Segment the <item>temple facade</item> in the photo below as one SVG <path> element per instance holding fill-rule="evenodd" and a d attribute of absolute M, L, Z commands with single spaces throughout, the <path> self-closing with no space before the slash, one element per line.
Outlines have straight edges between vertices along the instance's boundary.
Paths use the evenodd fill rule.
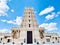
<path fill-rule="evenodd" d="M 14 44 L 19 44 L 23 45 L 28 44 L 39 44 L 52 43 L 60 43 L 60 36 L 56 33 L 48 33 L 44 32 L 45 30 L 45 28 L 43 27 L 39 27 L 39 25 L 38 25 L 35 17 L 34 10 L 33 8 L 29 7 L 30 8 L 25 8 L 23 17 L 21 25 L 18 27 L 14 27 L 11 29 L 11 33 L 0 33 L 0 43 L 5 44 L 9 43 Z"/>

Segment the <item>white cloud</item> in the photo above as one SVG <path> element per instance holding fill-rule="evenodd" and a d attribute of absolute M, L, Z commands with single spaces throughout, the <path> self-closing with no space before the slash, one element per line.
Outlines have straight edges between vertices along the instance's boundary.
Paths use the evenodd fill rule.
<path fill-rule="evenodd" d="M 59 14 L 60 14 L 60 10 L 59 12 L 56 13 Z"/>
<path fill-rule="evenodd" d="M 52 6 L 47 8 L 46 8 L 39 13 L 39 15 L 42 15 L 47 14 L 53 11 L 54 9 L 54 7 Z"/>
<path fill-rule="evenodd" d="M 58 11 L 56 17 L 60 16 L 60 11 Z"/>
<path fill-rule="evenodd" d="M 56 17 L 60 16 L 60 11 L 58 11 L 55 17 Z"/>
<path fill-rule="evenodd" d="M 48 20 L 52 19 L 59 16 L 60 14 L 60 12 L 54 13 L 56 12 L 52 12 L 52 13 L 47 15 L 45 18 Z"/>
<path fill-rule="evenodd" d="M 46 20 L 50 20 L 54 18 L 59 16 L 60 15 L 60 11 L 56 12 L 51 12 L 55 10 L 56 9 L 52 6 L 49 6 L 51 7 L 46 8 L 39 13 L 40 16 L 46 14 L 47 14 L 46 18 L 45 16 Z"/>
<path fill-rule="evenodd" d="M 22 17 L 18 17 L 18 15 L 15 20 L 2 20 L 0 21 L 5 22 L 11 24 L 20 25 L 22 20 Z"/>
<path fill-rule="evenodd" d="M 11 20 L 9 20 L 5 22 L 12 24 L 15 24 L 15 22 Z"/>
<path fill-rule="evenodd" d="M 40 27 L 44 27 L 45 29 L 50 31 L 51 30 L 57 30 L 57 23 L 44 23 L 38 26 Z"/>
<path fill-rule="evenodd" d="M 7 13 L 9 9 L 8 4 L 7 6 L 8 1 L 6 0 L 0 0 L 0 16 L 7 16 Z"/>
<path fill-rule="evenodd" d="M 12 32 L 7 29 L 0 29 L 0 33 L 10 33 Z"/>
<path fill-rule="evenodd" d="M 1 20 L 2 22 L 6 22 L 6 20 Z"/>
<path fill-rule="evenodd" d="M 45 17 L 47 20 L 55 18 L 54 17 L 54 15 L 48 15 Z"/>
<path fill-rule="evenodd" d="M 17 15 L 15 22 L 16 20 L 16 24 L 19 25 L 20 25 L 22 21 L 22 17 L 18 17 Z"/>
<path fill-rule="evenodd" d="M 11 11 L 12 12 L 14 12 L 13 8 Z"/>
<path fill-rule="evenodd" d="M 48 20 L 52 19 L 56 16 L 54 12 L 53 14 L 49 15 L 48 14 L 45 18 Z"/>

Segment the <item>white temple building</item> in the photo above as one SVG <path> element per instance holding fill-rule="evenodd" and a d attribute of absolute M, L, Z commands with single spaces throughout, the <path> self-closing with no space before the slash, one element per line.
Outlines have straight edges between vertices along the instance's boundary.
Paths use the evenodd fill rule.
<path fill-rule="evenodd" d="M 35 45 L 40 44 L 53 43 L 60 43 L 60 36 L 56 33 L 48 33 L 44 32 L 45 30 L 45 28 L 43 27 L 39 27 L 39 25 L 37 23 L 34 12 L 34 9 L 30 7 L 27 7 L 26 9 L 25 7 L 24 14 L 21 25 L 19 26 L 21 27 L 14 27 L 11 29 L 11 33 L 0 33 L 0 43 L 5 44 L 9 43 L 14 44 L 18 44 L 22 45 L 29 44 L 37 44 Z"/>

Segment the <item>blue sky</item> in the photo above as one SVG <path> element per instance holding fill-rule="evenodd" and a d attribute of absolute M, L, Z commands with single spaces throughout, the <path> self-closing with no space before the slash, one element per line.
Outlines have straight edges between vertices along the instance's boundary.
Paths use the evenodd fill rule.
<path fill-rule="evenodd" d="M 40 28 L 41 27 L 45 27 L 47 33 L 48 32 L 55 32 L 59 34 L 60 30 L 60 0 L 0 0 L 0 32 L 4 32 L 8 31 L 9 32 L 10 31 L 12 27 L 16 26 L 16 27 L 20 25 L 21 23 L 22 17 L 24 14 L 24 8 L 27 7 L 33 7 L 35 12 L 35 17 L 36 15 L 37 22 Z"/>

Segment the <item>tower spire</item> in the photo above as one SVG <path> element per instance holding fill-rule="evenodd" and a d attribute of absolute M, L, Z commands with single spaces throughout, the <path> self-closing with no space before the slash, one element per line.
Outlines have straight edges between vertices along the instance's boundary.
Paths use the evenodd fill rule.
<path fill-rule="evenodd" d="M 24 14 L 21 26 L 23 28 L 33 28 L 36 27 L 34 28 L 38 27 L 37 22 L 35 18 L 34 9 L 29 7 L 30 8 L 25 8 Z"/>

